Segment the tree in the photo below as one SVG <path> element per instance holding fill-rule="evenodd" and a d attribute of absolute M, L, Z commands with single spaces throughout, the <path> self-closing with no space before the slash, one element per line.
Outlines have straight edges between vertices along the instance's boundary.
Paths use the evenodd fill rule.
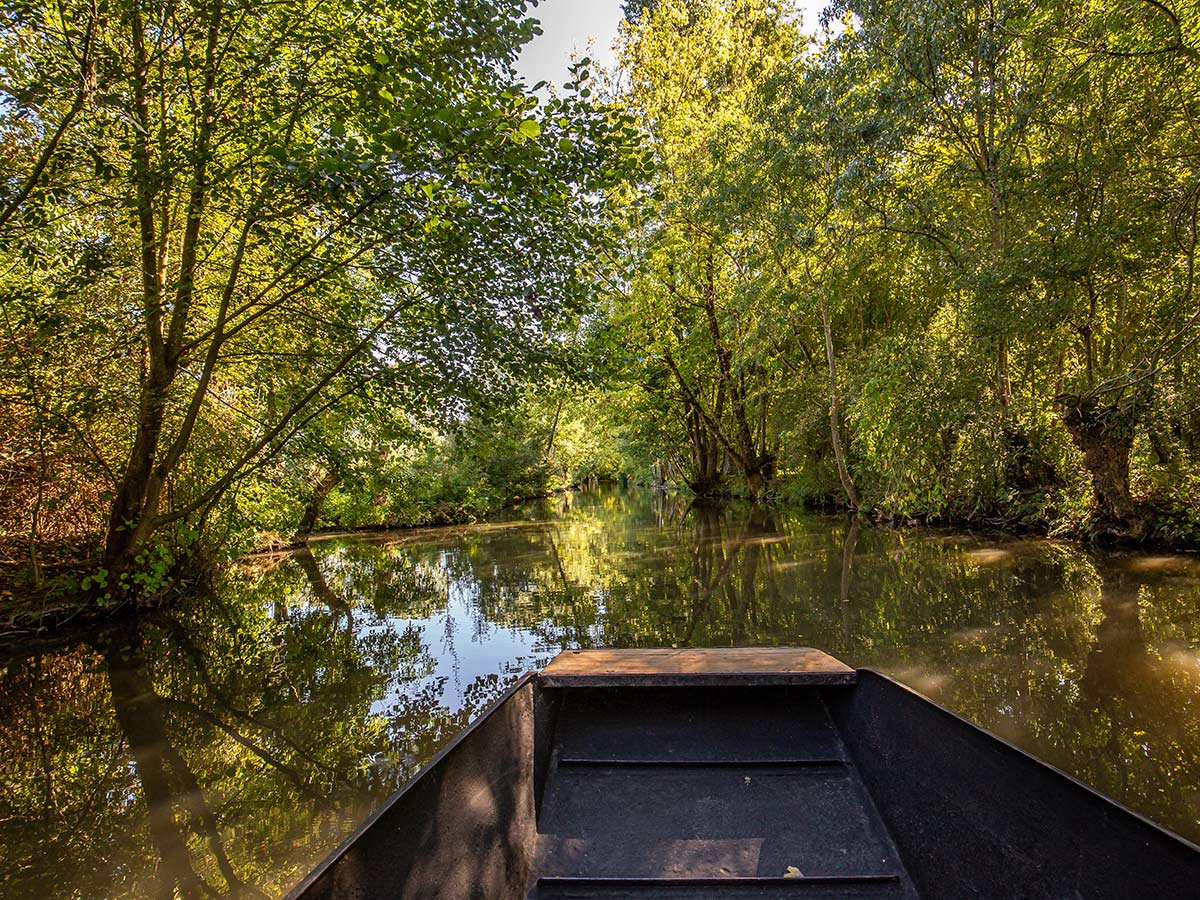
<path fill-rule="evenodd" d="M 722 194 L 753 125 L 750 108 L 757 84 L 788 63 L 797 50 L 799 38 L 782 5 L 755 0 L 725 4 L 698 0 L 666 0 L 644 10 L 627 32 L 621 59 L 631 78 L 625 102 L 647 124 L 660 169 L 654 186 L 662 201 L 639 222 L 644 241 L 629 293 L 632 313 L 644 330 L 639 339 L 674 384 L 675 401 L 691 446 L 691 486 L 700 493 L 718 492 L 727 460 L 742 474 L 751 495 L 765 492 L 775 469 L 767 426 L 773 370 L 743 350 L 752 323 L 743 310 L 755 277 L 747 257 L 752 238 L 742 231 L 737 204 Z"/>
<path fill-rule="evenodd" d="M 1188 351 L 1196 344 L 1195 286 L 1199 189 L 1195 166 L 1200 140 L 1193 123 L 1198 110 L 1196 52 L 1188 43 L 1180 18 L 1167 6 L 1141 2 L 1128 17 L 1086 7 L 1069 13 L 1066 24 L 1049 16 L 1045 28 L 1067 26 L 1082 39 L 1056 45 L 1065 74 L 1053 84 L 1036 183 L 1043 240 L 1038 253 L 1040 281 L 1062 316 L 1060 339 L 1066 355 L 1058 397 L 1063 422 L 1081 453 L 1091 477 L 1095 507 L 1102 521 L 1137 531 L 1144 527 L 1130 488 L 1130 458 L 1136 434 L 1145 426 L 1162 462 L 1170 461 L 1162 422 L 1154 420 L 1155 394 L 1161 382 L 1165 396 L 1180 397 L 1179 380 L 1193 363 Z"/>
<path fill-rule="evenodd" d="M 8 361 L 28 375 L 6 388 L 30 413 L 25 426 L 37 434 L 76 433 L 95 459 L 89 476 L 111 485 L 100 580 L 116 592 L 152 591 L 195 542 L 196 534 L 230 491 L 264 472 L 301 434 L 346 399 L 390 388 L 451 408 L 471 389 L 503 391 L 513 364 L 543 361 L 587 299 L 581 256 L 601 236 L 599 212 L 606 194 L 640 163 L 635 132 L 621 119 L 572 94 L 539 106 L 515 79 L 514 54 L 534 32 L 519 0 L 413 0 L 349 5 L 321 0 L 290 0 L 265 8 L 244 2 L 124 0 L 102 11 L 86 0 L 48 10 L 20 3 L 3 18 L 0 65 L 11 114 L 4 119 L 4 146 L 15 164 L 3 190 L 0 232 Z M 85 361 L 97 386 L 53 384 L 72 359 Z M 70 404 L 61 400 L 78 389 L 87 395 Z"/>
<path fill-rule="evenodd" d="M 892 226 L 926 237 L 957 269 L 962 312 L 994 356 L 996 404 L 1001 415 L 1000 437 L 1022 482 L 1030 470 L 1027 431 L 1052 400 L 1091 477 L 1096 512 L 1102 521 L 1135 525 L 1128 467 L 1135 436 L 1153 402 L 1153 382 L 1165 356 L 1175 361 L 1186 349 L 1195 245 L 1193 169 L 1180 163 L 1196 140 L 1187 123 L 1194 114 L 1194 52 L 1187 43 L 1190 24 L 1167 5 L 1135 4 L 1129 17 L 1083 3 L 1050 8 L 1027 3 L 987 2 L 959 6 L 849 3 L 863 25 L 846 39 L 881 64 L 886 77 L 876 92 L 904 146 L 892 159 L 895 190 L 904 203 Z M 1022 371 L 1014 371 L 1013 350 L 1020 352 Z"/>

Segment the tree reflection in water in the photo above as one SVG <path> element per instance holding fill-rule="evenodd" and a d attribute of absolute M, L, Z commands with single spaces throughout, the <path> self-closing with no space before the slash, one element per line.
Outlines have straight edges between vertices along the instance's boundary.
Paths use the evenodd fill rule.
<path fill-rule="evenodd" d="M 1187 557 L 1092 556 L 1077 548 L 1039 540 L 996 539 L 933 530 L 889 531 L 850 521 L 768 509 L 691 505 L 681 498 L 648 492 L 604 490 L 526 508 L 506 523 L 319 542 L 295 555 L 252 559 L 217 591 L 170 615 L 153 615 L 59 651 L 9 660 L 0 674 L 0 897 L 251 897 L 281 894 L 524 670 L 542 665 L 563 647 L 602 646 L 806 644 L 826 647 L 852 663 L 883 669 L 1091 784 L 1194 838 L 1200 836 L 1200 672 L 1200 567 Z"/>

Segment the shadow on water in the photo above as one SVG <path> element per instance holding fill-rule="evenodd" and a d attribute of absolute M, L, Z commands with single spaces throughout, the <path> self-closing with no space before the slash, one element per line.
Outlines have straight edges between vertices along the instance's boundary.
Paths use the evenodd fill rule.
<path fill-rule="evenodd" d="M 1190 557 L 1100 556 L 1050 541 L 994 538 L 939 530 L 885 531 L 842 519 L 759 508 L 703 505 L 651 492 L 605 490 L 557 498 L 486 526 L 324 540 L 289 556 L 256 558 L 231 575 L 217 594 L 64 649 L 8 661 L 0 678 L 0 897 L 255 897 L 280 895 L 505 687 L 565 647 L 806 644 L 825 647 L 855 665 L 879 668 L 1195 840 L 1200 833 L 1200 567 Z"/>

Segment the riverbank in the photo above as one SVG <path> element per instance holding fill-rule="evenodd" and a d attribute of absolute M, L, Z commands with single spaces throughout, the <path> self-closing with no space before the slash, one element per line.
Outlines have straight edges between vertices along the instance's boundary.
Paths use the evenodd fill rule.
<path fill-rule="evenodd" d="M 313 530 L 309 535 L 284 539 L 274 534 L 247 544 L 244 554 L 211 552 L 201 557 L 190 556 L 188 571 L 175 579 L 154 598 L 102 599 L 85 587 L 97 563 L 81 555 L 82 546 L 49 545 L 37 548 L 38 569 L 35 576 L 27 557 L 22 560 L 14 548 L 0 555 L 0 656 L 56 646 L 125 618 L 134 612 L 166 607 L 203 587 L 210 588 L 231 565 L 244 558 L 285 554 L 299 550 L 312 542 L 351 536 L 400 532 L 418 535 L 436 529 L 473 526 L 525 505 L 582 488 L 582 484 L 544 491 L 486 507 L 486 513 L 446 504 L 435 507 L 426 516 L 404 524 L 380 523 L 350 527 L 331 525 Z M 97 555 L 100 540 L 86 546 Z"/>
<path fill-rule="evenodd" d="M 674 492 L 698 502 L 764 504 L 782 509 L 825 514 L 854 515 L 862 521 L 887 528 L 949 528 L 1005 536 L 1039 536 L 1075 542 L 1085 547 L 1153 552 L 1200 552 L 1200 535 L 1181 511 L 1169 505 L 1157 505 L 1152 499 L 1137 503 L 1134 517 L 1127 523 L 1103 521 L 1089 509 L 1047 515 L 1043 504 L 1017 502 L 972 514 L 903 512 L 878 506 L 867 506 L 856 512 L 848 508 L 840 495 L 830 493 L 819 495 L 797 495 L 787 483 L 777 484 L 761 498 L 735 488 L 699 496 L 683 485 L 643 482 L 635 484 L 646 489 Z"/>
<path fill-rule="evenodd" d="M 512 512 L 545 500 L 601 486 L 611 490 L 620 482 L 592 479 L 587 483 L 542 492 L 493 507 L 486 516 L 443 508 L 419 522 L 379 523 L 349 527 L 332 524 L 318 528 L 308 535 L 287 540 L 274 537 L 249 547 L 245 554 L 200 566 L 152 601 L 98 603 L 94 595 L 77 589 L 89 570 L 87 564 L 70 561 L 68 553 L 51 551 L 44 556 L 57 562 L 44 568 L 42 588 L 32 587 L 19 570 L 0 568 L 0 655 L 18 648 L 52 646 L 79 633 L 103 627 L 128 615 L 133 609 L 162 608 L 195 591 L 200 583 L 212 584 L 238 559 L 286 556 L 314 543 L 380 535 L 403 535 L 406 541 L 418 541 L 422 538 L 513 529 Z M 878 508 L 860 511 L 854 518 L 862 525 L 884 529 L 947 529 L 999 539 L 1043 536 L 1075 545 L 1082 553 L 1091 550 L 1155 553 L 1200 553 L 1200 540 L 1171 533 L 1167 522 L 1135 530 L 1087 520 L 1053 522 L 1021 515 L 936 516 L 904 515 Z M 698 496 L 682 485 L 628 481 L 623 482 L 628 488 L 669 494 L 685 505 L 722 506 L 753 506 L 793 514 L 851 515 L 835 498 L 798 500 L 780 492 L 756 499 L 732 489 L 718 495 Z"/>

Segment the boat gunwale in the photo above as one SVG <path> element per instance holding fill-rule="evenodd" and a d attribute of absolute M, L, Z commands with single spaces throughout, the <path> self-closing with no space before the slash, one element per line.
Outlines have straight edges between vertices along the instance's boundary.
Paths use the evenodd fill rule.
<path fill-rule="evenodd" d="M 537 670 L 525 673 L 511 686 L 485 708 L 480 714 L 458 733 L 379 807 L 372 812 L 355 830 L 340 843 L 303 879 L 284 896 L 282 900 L 298 900 L 342 859 L 363 836 L 437 766 L 523 688 L 535 682 Z"/>
<path fill-rule="evenodd" d="M 926 703 L 941 715 L 967 727 L 971 731 L 990 739 L 1003 749 L 1029 763 L 1048 771 L 1107 805 L 1115 808 L 1150 827 L 1160 835 L 1173 840 L 1195 853 L 1200 854 L 1200 845 L 1160 824 L 1116 799 L 1091 786 L 1049 762 L 1017 746 L 1011 742 L 948 708 L 917 690 L 871 667 L 863 667 L 855 670 L 860 674 L 865 673 L 879 678 L 906 693 Z M 857 683 L 846 687 L 857 687 Z"/>

